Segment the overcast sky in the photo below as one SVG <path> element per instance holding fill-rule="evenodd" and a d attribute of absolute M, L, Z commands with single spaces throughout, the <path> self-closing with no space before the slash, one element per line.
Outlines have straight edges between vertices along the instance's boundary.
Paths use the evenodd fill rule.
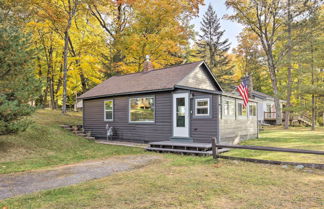
<path fill-rule="evenodd" d="M 211 4 L 214 9 L 215 10 L 218 17 L 221 18 L 221 26 L 223 30 L 225 30 L 224 38 L 228 38 L 231 43 L 231 48 L 233 48 L 237 46 L 237 40 L 236 36 L 240 33 L 243 27 L 239 24 L 238 23 L 227 20 L 226 20 L 222 17 L 226 14 L 231 14 L 232 11 L 226 8 L 225 4 L 225 0 L 205 0 L 205 5 L 199 8 L 199 17 L 196 18 L 192 20 L 192 24 L 196 25 L 195 26 L 195 29 L 198 33 L 200 30 L 200 25 L 201 19 L 206 11 L 209 4 Z"/>

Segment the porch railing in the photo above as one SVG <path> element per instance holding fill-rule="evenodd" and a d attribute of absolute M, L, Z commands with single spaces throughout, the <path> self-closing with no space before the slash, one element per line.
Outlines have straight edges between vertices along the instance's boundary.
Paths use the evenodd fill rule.
<path fill-rule="evenodd" d="M 276 112 L 264 112 L 264 120 L 275 120 L 276 118 Z M 284 119 L 284 111 L 282 114 L 282 118 Z"/>

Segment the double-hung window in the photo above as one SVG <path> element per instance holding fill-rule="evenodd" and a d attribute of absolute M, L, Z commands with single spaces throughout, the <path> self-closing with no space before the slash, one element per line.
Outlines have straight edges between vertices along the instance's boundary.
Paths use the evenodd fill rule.
<path fill-rule="evenodd" d="M 249 107 L 249 116 L 254 116 L 252 117 L 256 116 L 256 104 L 250 104 Z"/>
<path fill-rule="evenodd" d="M 242 102 L 238 102 L 237 105 L 237 112 L 239 117 L 243 117 L 247 116 L 247 108 L 243 106 L 243 103 Z"/>
<path fill-rule="evenodd" d="M 203 98 L 199 99 L 195 99 L 195 116 L 209 116 L 210 114 L 210 98 Z"/>
<path fill-rule="evenodd" d="M 129 101 L 129 122 L 144 122 L 153 123 L 155 120 L 155 98 L 153 97 L 139 97 L 137 98 L 130 98 Z"/>
<path fill-rule="evenodd" d="M 107 121 L 113 121 L 113 100 L 108 100 L 104 101 L 104 120 Z"/>
<path fill-rule="evenodd" d="M 235 117 L 235 102 L 231 100 L 223 100 L 224 102 L 224 117 Z"/>

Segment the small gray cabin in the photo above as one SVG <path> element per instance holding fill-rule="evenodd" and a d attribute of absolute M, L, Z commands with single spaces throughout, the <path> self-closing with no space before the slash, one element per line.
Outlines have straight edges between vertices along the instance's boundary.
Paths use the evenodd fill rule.
<path fill-rule="evenodd" d="M 205 62 L 201 61 L 155 70 L 148 68 L 142 72 L 112 77 L 81 95 L 79 99 L 83 99 L 83 125 L 85 130 L 90 132 L 97 138 L 106 138 L 106 125 L 113 127 L 114 133 L 113 140 L 145 143 L 171 140 L 188 142 L 209 143 L 212 137 L 217 137 L 219 143 L 235 143 L 245 139 L 258 137 L 257 112 L 257 103 L 253 100 L 244 108 L 242 98 L 235 95 L 224 92 Z"/>

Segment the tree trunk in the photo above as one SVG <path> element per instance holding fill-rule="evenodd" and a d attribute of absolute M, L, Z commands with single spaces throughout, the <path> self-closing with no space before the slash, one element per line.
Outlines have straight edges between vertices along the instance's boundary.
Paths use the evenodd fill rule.
<path fill-rule="evenodd" d="M 270 53 L 269 51 L 267 55 L 268 59 L 268 65 L 270 73 L 271 82 L 273 90 L 274 95 L 274 99 L 276 112 L 276 125 L 281 125 L 282 123 L 282 117 L 280 103 L 278 87 L 276 73 L 276 67 L 274 64 L 273 58 L 272 55 L 272 50 Z"/>
<path fill-rule="evenodd" d="M 64 33 L 64 45 L 63 62 L 63 94 L 62 109 L 62 113 L 65 114 L 67 110 L 66 110 L 67 92 L 67 65 L 68 47 L 68 28 Z"/>
<path fill-rule="evenodd" d="M 292 69 L 291 62 L 291 52 L 292 48 L 291 39 L 291 28 L 292 18 L 290 9 L 291 5 L 291 0 L 289 0 L 287 1 L 288 17 L 287 25 L 288 39 L 288 52 L 287 56 L 288 60 L 287 79 L 287 96 L 286 101 L 287 99 L 286 107 L 285 116 L 284 128 L 287 129 L 289 128 L 289 120 L 291 103 L 292 83 L 292 78 L 291 67 Z"/>
<path fill-rule="evenodd" d="M 313 88 L 314 86 L 315 81 L 314 70 L 314 54 L 313 43 L 311 39 L 311 68 L 312 78 L 311 83 Z M 315 106 L 316 106 L 315 99 L 315 95 L 316 94 L 312 93 L 312 121 L 311 130 L 315 130 L 315 124 L 316 120 L 315 115 L 316 115 Z"/>
<path fill-rule="evenodd" d="M 55 105 L 55 101 L 54 88 L 54 78 L 53 71 L 51 76 L 50 83 L 50 107 L 52 110 L 56 109 Z"/>
<path fill-rule="evenodd" d="M 75 98 L 74 111 L 77 112 L 77 108 L 78 98 L 77 100 L 78 97 L 76 92 L 75 94 Z"/>
<path fill-rule="evenodd" d="M 64 44 L 63 63 L 63 90 L 62 113 L 65 114 L 66 112 L 67 91 L 67 65 L 68 60 L 67 60 L 69 44 L 69 31 L 71 27 L 72 20 L 77 10 L 78 5 L 79 1 L 77 0 L 74 1 L 74 5 L 72 7 L 71 1 L 68 1 L 69 5 L 68 6 L 69 10 L 67 11 L 68 15 L 68 18 L 67 25 L 64 32 Z"/>
<path fill-rule="evenodd" d="M 53 60 L 53 49 L 52 45 L 51 45 L 48 52 L 48 63 L 47 63 L 49 75 L 49 85 L 50 101 L 50 107 L 52 110 L 55 109 L 55 101 L 54 103 L 55 98 L 54 91 L 54 77 Z"/>
<path fill-rule="evenodd" d="M 87 80 L 85 76 L 82 68 L 81 67 L 80 61 L 81 59 L 81 52 L 78 53 L 78 56 L 73 46 L 73 44 L 71 39 L 69 36 L 69 44 L 71 52 L 73 57 L 78 58 L 75 61 L 76 65 L 78 68 L 80 78 L 82 87 L 82 93 L 84 93 L 87 89 Z"/>
<path fill-rule="evenodd" d="M 40 62 L 40 58 L 38 55 L 37 58 L 38 72 L 38 76 L 41 83 L 42 81 L 42 67 Z M 43 100 L 44 102 L 44 98 L 43 93 L 41 93 L 38 98 L 37 100 L 36 98 L 36 105 L 39 105 L 43 107 L 44 103 Z"/>

